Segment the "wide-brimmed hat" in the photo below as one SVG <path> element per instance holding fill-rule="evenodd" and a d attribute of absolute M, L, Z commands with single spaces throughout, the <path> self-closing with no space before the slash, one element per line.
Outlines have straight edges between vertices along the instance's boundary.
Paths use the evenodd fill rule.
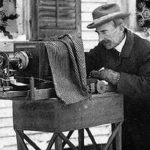
<path fill-rule="evenodd" d="M 93 18 L 93 22 L 88 25 L 87 28 L 91 29 L 104 24 L 115 19 L 120 18 L 124 19 L 125 18 L 129 16 L 131 14 L 126 12 L 120 11 L 120 10 L 119 6 L 117 4 L 113 3 L 112 4 L 108 4 L 97 7 L 92 13 Z"/>

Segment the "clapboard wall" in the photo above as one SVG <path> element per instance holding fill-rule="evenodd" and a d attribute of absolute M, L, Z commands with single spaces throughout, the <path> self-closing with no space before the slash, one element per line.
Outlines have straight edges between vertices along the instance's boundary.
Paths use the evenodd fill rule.
<path fill-rule="evenodd" d="M 107 3 L 107 0 L 82 0 L 81 11 L 81 18 L 82 22 L 81 27 L 82 25 L 81 29 L 82 27 L 82 37 L 84 45 L 84 49 L 85 51 L 89 51 L 92 48 L 97 45 L 98 40 L 98 36 L 97 35 L 94 31 L 94 29 L 87 29 L 87 26 L 90 22 L 91 24 L 92 18 L 92 14 L 91 14 L 94 9 L 99 6 L 103 4 Z"/>
<path fill-rule="evenodd" d="M 0 100 L 0 150 L 17 150 L 16 144 L 16 140 L 15 133 L 13 129 L 12 110 L 12 101 Z M 95 33 L 93 29 L 92 30 L 87 29 L 86 27 L 92 20 L 91 11 L 92 13 L 93 9 L 100 5 L 104 4 L 108 2 L 108 0 L 81 0 L 81 20 L 82 28 L 81 26 L 82 32 L 82 37 L 85 51 L 89 51 L 92 48 L 97 44 L 98 40 L 97 34 Z M 106 125 L 102 126 L 99 126 L 91 129 L 92 133 L 94 133 L 95 136 L 98 143 L 104 143 L 107 141 L 108 137 L 110 134 L 110 125 Z M 35 132 L 28 132 L 29 135 L 30 133 L 30 137 L 43 149 L 45 149 L 47 144 L 47 141 L 51 135 L 47 133 Z M 4 43 L 0 43 L 0 48 L 3 49 L 7 48 L 6 49 L 11 51 L 12 49 L 11 43 L 3 42 Z M 72 137 L 72 141 L 74 141 L 77 145 L 77 134 L 75 131 L 75 133 Z M 87 138 L 86 137 L 85 144 L 89 144 L 92 142 Z M 87 137 L 87 133 L 85 136 Z"/>

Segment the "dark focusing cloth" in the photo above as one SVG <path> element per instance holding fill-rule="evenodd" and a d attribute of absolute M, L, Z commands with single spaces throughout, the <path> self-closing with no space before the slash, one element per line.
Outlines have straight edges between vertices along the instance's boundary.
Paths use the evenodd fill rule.
<path fill-rule="evenodd" d="M 80 38 L 76 35 L 65 35 L 61 37 L 58 39 L 60 40 L 44 42 L 47 50 L 49 62 L 52 74 L 56 93 L 59 98 L 67 104 L 75 103 L 85 99 L 89 98 L 89 95 L 87 91 L 86 80 L 86 75 L 85 60 L 83 46 L 82 39 Z"/>

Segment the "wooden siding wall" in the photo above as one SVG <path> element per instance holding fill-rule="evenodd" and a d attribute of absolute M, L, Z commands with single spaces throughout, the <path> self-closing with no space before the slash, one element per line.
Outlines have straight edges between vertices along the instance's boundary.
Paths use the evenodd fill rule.
<path fill-rule="evenodd" d="M 0 150 L 17 150 L 16 144 L 16 140 L 15 133 L 13 129 L 12 110 L 12 101 L 0 100 Z M 94 8 L 105 3 L 107 3 L 108 0 L 82 0 L 81 7 L 82 15 L 81 19 L 82 23 L 82 35 L 84 46 L 85 51 L 88 51 L 96 45 L 98 41 L 98 38 L 95 32 L 92 30 L 87 29 L 86 27 L 92 20 L 91 12 L 92 12 Z M 97 143 L 104 143 L 106 142 L 111 131 L 110 125 L 106 125 L 102 126 L 99 126 L 91 129 L 92 133 L 95 135 Z M 29 135 L 30 133 L 30 137 L 43 149 L 45 149 L 47 144 L 47 140 L 49 140 L 49 136 L 51 136 L 47 133 L 35 132 L 28 132 Z M 72 142 L 73 140 L 76 144 L 77 142 L 77 134 L 75 131 L 75 133 L 72 137 Z M 0 46 L 1 49 L 7 47 L 6 49 L 8 49 L 7 45 L 10 43 L 1 43 Z M 86 133 L 85 137 L 86 136 L 85 144 L 89 144 L 91 143 L 90 138 L 89 140 Z M 10 44 L 9 49 L 12 50 L 12 48 L 11 44 Z"/>
<path fill-rule="evenodd" d="M 82 24 L 81 30 L 82 28 L 82 37 L 84 45 L 84 49 L 85 51 L 89 51 L 92 48 L 97 45 L 98 41 L 98 37 L 96 33 L 95 34 L 94 29 L 87 29 L 87 25 L 92 22 L 93 18 L 92 20 L 92 11 L 97 7 L 103 4 L 107 3 L 107 0 L 82 0 L 81 11 L 81 19 L 82 23 L 81 26 Z"/>
<path fill-rule="evenodd" d="M 92 48 L 97 45 L 98 41 L 98 37 L 96 33 L 95 34 L 94 29 L 87 29 L 87 26 L 90 22 L 91 24 L 92 19 L 92 15 L 91 14 L 94 9 L 99 6 L 103 4 L 110 3 L 116 3 L 120 6 L 121 10 L 127 10 L 129 9 L 125 7 L 128 7 L 129 2 L 125 0 L 80 0 L 82 1 L 81 8 L 82 6 L 81 11 L 81 19 L 82 23 L 81 26 L 82 24 L 81 30 L 82 28 L 82 37 L 84 45 L 84 49 L 85 51 L 89 51 Z M 133 8 L 133 5 L 132 6 Z"/>

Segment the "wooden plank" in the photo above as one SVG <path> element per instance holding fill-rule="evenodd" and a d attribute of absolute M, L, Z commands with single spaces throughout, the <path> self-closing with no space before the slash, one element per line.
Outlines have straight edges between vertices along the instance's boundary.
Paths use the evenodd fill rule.
<path fill-rule="evenodd" d="M 81 0 L 76 0 L 76 32 L 79 34 L 81 34 Z"/>
<path fill-rule="evenodd" d="M 91 40 L 87 41 L 89 40 L 85 41 L 84 42 L 84 49 L 87 50 L 93 49 L 98 43 L 98 41 L 93 41 Z"/>
<path fill-rule="evenodd" d="M 82 21 L 85 23 L 87 23 L 87 25 L 93 22 L 93 19 L 91 14 L 89 13 L 83 13 L 82 16 Z M 92 29 L 88 29 L 89 30 L 94 30 Z M 87 26 L 86 28 L 87 30 Z M 86 16 L 87 16 L 87 17 L 86 18 Z"/>
<path fill-rule="evenodd" d="M 122 150 L 122 126 L 120 126 L 119 129 L 116 139 L 116 144 L 115 142 L 116 146 L 116 150 Z"/>
<path fill-rule="evenodd" d="M 78 129 L 83 128 L 90 127 L 107 123 L 111 123 L 119 121 L 121 119 L 123 119 L 123 105 L 122 100 L 123 100 L 121 95 L 116 95 L 110 94 L 109 96 L 107 95 L 97 95 L 93 96 L 91 101 L 87 101 L 87 103 L 83 101 L 79 104 L 81 105 L 79 107 L 78 104 L 74 105 L 71 105 L 70 108 L 68 106 L 64 106 L 59 108 L 60 112 L 59 117 L 60 115 L 59 121 L 58 128 L 61 128 L 58 130 L 69 130 L 72 128 Z M 70 110 L 70 114 L 68 113 Z"/>
<path fill-rule="evenodd" d="M 116 122 L 122 120 L 123 120 L 123 100 L 122 95 L 115 94 L 111 94 L 109 95 L 100 95 L 94 96 L 93 95 L 92 100 L 81 101 L 72 105 L 64 105 L 59 101 L 57 99 L 53 99 L 42 101 L 26 102 L 14 102 L 14 106 L 13 104 L 14 110 L 14 126 L 16 129 L 20 129 L 46 131 L 54 132 L 55 131 L 67 131 L 72 130 L 89 127 L 95 126 L 103 124 Z"/>
<path fill-rule="evenodd" d="M 8 91 L 4 92 L 0 92 L 0 98 L 7 99 L 11 99 L 9 98 L 16 97 L 25 96 L 29 93 L 26 91 Z"/>
<path fill-rule="evenodd" d="M 0 138 L 0 139 L 1 143 L 0 141 L 2 147 L 5 147 L 9 145 L 16 145 L 16 136 L 15 135 L 10 137 Z"/>
<path fill-rule="evenodd" d="M 11 108 L 12 106 L 12 101 L 7 101 L 3 99 L 0 99 L 0 109 L 3 108 Z"/>
<path fill-rule="evenodd" d="M 84 150 L 84 129 L 79 129 L 78 132 L 78 138 L 79 146 L 79 150 Z"/>
<path fill-rule="evenodd" d="M 3 108 L 5 109 L 1 109 L 0 112 L 0 118 L 12 117 L 12 108 Z"/>
<path fill-rule="evenodd" d="M 48 16 L 44 16 L 44 17 L 39 19 L 39 24 L 41 27 L 42 23 L 41 25 L 42 22 L 45 23 L 46 26 L 46 23 L 55 23 L 56 25 L 56 18 L 51 16 L 52 17 Z"/>
<path fill-rule="evenodd" d="M 62 145 L 62 137 L 61 139 L 58 135 L 55 142 L 55 150 L 63 150 Z"/>
<path fill-rule="evenodd" d="M 82 3 L 81 8 L 82 12 L 90 12 L 90 14 L 93 10 L 99 6 L 102 6 L 100 5 L 105 4 L 100 2 L 96 3 L 91 3 L 93 2 L 89 3 Z"/>
<path fill-rule="evenodd" d="M 84 22 L 89 22 L 90 24 L 93 20 L 91 13 L 85 12 L 84 13 L 83 12 L 81 16 L 82 18 L 83 23 Z"/>
<path fill-rule="evenodd" d="M 50 0 L 52 1 L 48 0 L 40 0 L 40 4 L 55 4 L 56 2 L 56 0 Z M 59 3 L 66 3 L 64 2 L 71 3 L 77 1 L 75 0 L 59 0 Z"/>
<path fill-rule="evenodd" d="M 33 0 L 30 2 L 31 4 L 30 10 L 31 8 L 30 12 L 31 10 L 31 39 L 34 40 L 38 39 L 39 34 L 38 23 L 38 10 L 37 6 L 38 4 L 38 0 Z"/>
<path fill-rule="evenodd" d="M 27 145 L 26 145 L 24 140 L 22 136 L 19 131 L 16 132 L 17 142 L 17 149 L 20 150 L 28 150 L 28 149 Z"/>
<path fill-rule="evenodd" d="M 88 30 L 87 25 L 91 23 L 91 21 L 84 21 L 82 24 L 82 32 L 94 32 L 95 29 L 89 29 Z"/>
<path fill-rule="evenodd" d="M 56 0 L 50 0 L 52 1 L 46 0 L 40 0 L 39 2 L 39 6 L 47 6 L 45 5 L 50 6 L 55 6 L 56 4 Z"/>
<path fill-rule="evenodd" d="M 47 20 L 47 21 L 51 22 L 52 19 L 55 20 L 56 23 L 56 13 L 55 12 L 51 12 L 51 14 L 47 11 L 44 12 L 44 11 L 40 13 L 39 14 L 39 21 L 43 20 L 43 21 Z"/>
<path fill-rule="evenodd" d="M 70 147 L 71 148 L 74 150 L 78 150 L 76 146 L 75 148 L 75 145 L 67 138 L 66 137 L 63 133 L 59 133 L 58 135 L 63 139 L 61 140 L 64 140 Z"/>
<path fill-rule="evenodd" d="M 93 1 L 89 0 L 82 0 L 82 3 L 107 3 L 107 0 L 91 0 Z"/>
<path fill-rule="evenodd" d="M 96 32 L 84 32 L 83 30 L 82 35 L 82 39 L 87 41 L 91 41 L 89 40 L 94 41 L 98 41 L 98 36 Z"/>
<path fill-rule="evenodd" d="M 32 100 L 31 97 L 33 90 L 30 90 L 26 91 L 14 91 L 0 92 L 0 97 L 7 100 L 16 100 L 25 101 Z M 34 100 L 38 100 L 47 99 L 53 96 L 54 96 L 55 91 L 54 90 L 53 88 L 50 88 L 46 89 L 34 89 L 34 91 L 35 95 Z"/>
<path fill-rule="evenodd" d="M 63 25 L 61 25 L 62 24 L 65 23 L 65 24 L 71 24 L 71 23 L 75 23 L 75 19 L 69 19 L 69 18 L 60 18 L 58 22 L 59 23 L 58 26 L 60 25 L 60 26 L 63 26 Z M 65 26 L 63 27 L 65 29 L 67 28 Z M 60 23 L 62 23 L 60 24 Z"/>
<path fill-rule="evenodd" d="M 75 20 L 60 20 L 59 22 L 58 20 L 58 25 L 56 25 L 60 28 L 65 29 L 71 29 L 69 30 L 75 29 L 76 25 L 75 27 Z"/>
<path fill-rule="evenodd" d="M 51 20 L 52 21 L 46 20 L 42 21 L 40 21 L 39 24 L 39 28 L 42 29 L 49 29 L 56 28 L 56 24 L 57 25 L 55 21 Z"/>
<path fill-rule="evenodd" d="M 3 147 L 2 146 L 2 150 L 17 150 L 17 149 L 16 145 L 12 145 Z"/>
<path fill-rule="evenodd" d="M 51 149 L 51 148 L 55 141 L 58 136 L 58 134 L 57 133 L 53 133 L 52 138 L 50 140 L 46 149 L 47 150 Z"/>
<path fill-rule="evenodd" d="M 44 8 L 42 7 L 40 8 L 39 6 L 38 10 L 39 12 L 38 17 L 45 13 L 46 13 L 50 16 L 54 16 L 55 13 L 56 15 L 56 8 L 54 7 L 45 6 Z M 55 17 L 56 17 L 56 16 L 55 15 Z"/>
<path fill-rule="evenodd" d="M 76 2 L 76 0 L 60 0 L 58 1 L 63 3 L 64 2 Z"/>
<path fill-rule="evenodd" d="M 4 127 L 2 128 L 6 127 L 4 128 L 11 127 L 13 126 L 13 121 L 12 117 L 7 117 L 9 118 L 3 117 L 4 118 L 0 118 L 0 128 Z"/>
<path fill-rule="evenodd" d="M 58 2 L 60 10 L 62 8 L 68 8 L 66 9 L 70 8 L 68 9 L 74 9 L 76 5 L 76 3 L 75 2 L 71 2 L 65 1 L 67 2 L 63 1 L 60 1 Z"/>
<path fill-rule="evenodd" d="M 72 135 L 74 131 L 69 131 L 66 137 L 67 137 L 69 140 Z M 65 140 L 64 142 L 63 140 L 62 147 L 63 148 L 64 148 L 66 144 Z"/>
<path fill-rule="evenodd" d="M 52 11 L 56 10 L 56 4 L 54 3 L 55 4 L 50 4 L 40 5 L 40 3 L 37 9 L 38 9 L 38 11 L 50 10 L 54 10 Z"/>
<path fill-rule="evenodd" d="M 65 19 L 69 21 L 70 19 L 75 20 L 75 17 L 76 15 L 74 11 L 70 10 L 67 11 L 63 10 L 64 11 L 60 11 L 59 16 L 59 21 L 61 19 Z M 69 12 L 69 13 L 68 14 L 68 12 Z"/>
<path fill-rule="evenodd" d="M 15 133 L 12 127 L 6 127 L 4 128 L 0 128 L 0 138 L 10 137 L 15 135 Z"/>

